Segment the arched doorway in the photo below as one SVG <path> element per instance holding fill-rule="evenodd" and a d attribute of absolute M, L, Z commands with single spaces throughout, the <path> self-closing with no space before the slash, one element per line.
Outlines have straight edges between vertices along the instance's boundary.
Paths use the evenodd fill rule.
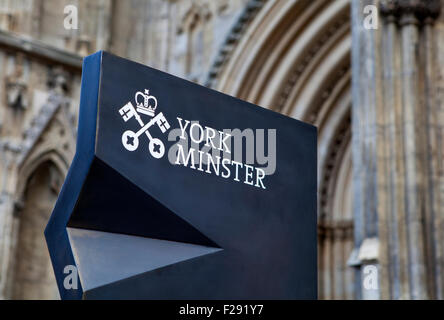
<path fill-rule="evenodd" d="M 23 207 L 17 211 L 18 221 L 18 232 L 14 273 L 14 279 L 12 287 L 13 299 L 58 299 L 59 297 L 56 283 L 50 260 L 48 251 L 44 237 L 44 229 L 47 223 L 58 195 L 63 178 L 62 174 L 54 164 L 50 161 L 45 161 L 31 174 L 27 182 L 23 198 Z"/>
<path fill-rule="evenodd" d="M 350 57 L 351 47 L 350 0 L 329 0 L 263 1 L 251 0 L 252 4 L 261 3 L 262 8 L 258 11 L 248 10 L 232 31 L 209 73 L 207 84 L 218 90 L 317 126 L 318 130 L 318 231 L 319 256 L 318 260 L 319 280 L 319 299 L 351 299 L 355 298 L 354 285 L 354 271 L 347 263 L 353 249 L 353 223 L 351 191 L 351 92 Z"/>

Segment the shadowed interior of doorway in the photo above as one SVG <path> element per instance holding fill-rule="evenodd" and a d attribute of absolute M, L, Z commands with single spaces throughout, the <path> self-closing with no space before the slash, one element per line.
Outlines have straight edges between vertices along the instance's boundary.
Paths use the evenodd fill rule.
<path fill-rule="evenodd" d="M 16 213 L 18 233 L 16 255 L 12 288 L 13 299 L 59 299 L 58 291 L 50 261 L 49 255 L 44 238 L 44 229 L 47 223 L 61 186 L 62 179 L 62 175 L 52 163 L 48 161 L 41 164 L 30 177 L 27 184 L 24 199 L 24 204 L 23 208 L 18 209 Z"/>

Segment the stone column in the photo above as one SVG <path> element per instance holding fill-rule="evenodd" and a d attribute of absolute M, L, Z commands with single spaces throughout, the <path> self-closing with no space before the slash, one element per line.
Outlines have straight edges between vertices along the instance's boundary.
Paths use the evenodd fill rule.
<path fill-rule="evenodd" d="M 353 47 L 352 51 L 353 85 L 353 120 L 354 210 L 356 224 L 355 241 L 356 250 L 366 251 L 365 245 L 372 236 L 378 239 L 376 262 L 379 267 L 379 294 L 382 299 L 425 299 L 442 297 L 442 216 L 444 212 L 439 192 L 443 177 L 439 175 L 439 163 L 443 163 L 442 152 L 441 130 L 437 123 L 443 102 L 435 98 L 437 78 L 434 66 L 444 51 L 437 49 L 434 22 L 440 12 L 441 0 L 375 0 L 375 1 L 353 1 Z M 380 22 L 377 30 L 368 30 L 363 27 L 363 8 L 368 4 L 378 5 Z M 362 269 L 364 262 L 357 259 L 354 264 Z"/>
<path fill-rule="evenodd" d="M 14 190 L 11 190 L 15 183 L 15 160 L 20 151 L 18 148 L 5 141 L 0 141 L 0 210 L 0 300 L 9 298 L 10 294 L 8 286 L 9 283 L 8 278 L 10 272 L 9 268 L 14 258 L 13 256 L 14 252 L 14 236 L 14 216 L 13 216 L 15 207 Z"/>
<path fill-rule="evenodd" d="M 426 231 L 428 235 L 426 244 L 428 254 L 433 258 L 427 270 L 430 275 L 429 280 L 433 279 L 436 281 L 430 281 L 430 286 L 435 293 L 434 298 L 439 299 L 444 299 L 444 192 L 444 172 L 443 168 L 444 160 L 444 47 L 444 18 L 442 12 L 440 21 L 437 21 L 439 10 L 438 3 L 435 2 L 434 6 L 428 6 L 429 14 L 424 16 L 423 27 L 423 36 L 421 43 L 422 53 L 424 88 L 424 116 L 426 140 L 425 141 L 426 151 L 430 156 L 425 158 L 425 167 L 428 173 L 425 184 L 430 187 L 425 193 L 427 220 Z M 444 6 L 443 0 L 440 8 Z"/>
<path fill-rule="evenodd" d="M 385 161 L 387 177 L 385 190 L 388 198 L 386 210 L 388 211 L 385 231 L 387 241 L 383 251 L 385 255 L 381 260 L 385 261 L 384 268 L 387 272 L 382 280 L 387 281 L 386 290 L 383 296 L 387 298 L 392 297 L 403 298 L 400 293 L 410 291 L 408 273 L 407 233 L 405 221 L 405 197 L 404 193 L 405 175 L 403 132 L 401 129 L 403 125 L 403 110 L 401 92 L 401 59 L 399 49 L 400 43 L 397 27 L 397 17 L 391 12 L 387 12 L 385 16 L 383 37 L 382 41 L 383 73 L 382 85 L 384 89 L 383 96 L 385 106 L 383 114 L 385 118 L 385 133 L 386 141 L 385 146 L 386 154 Z M 394 282 L 389 279 L 396 279 Z"/>
<path fill-rule="evenodd" d="M 378 127 L 377 110 L 380 104 L 379 99 L 380 91 L 378 79 L 380 78 L 379 57 L 377 50 L 379 34 L 376 30 L 367 30 L 364 25 L 364 8 L 368 5 L 375 5 L 375 1 L 369 0 L 352 1 L 351 15 L 352 19 L 352 150 L 353 172 L 353 202 L 355 247 L 349 260 L 349 264 L 356 268 L 355 276 L 356 282 L 355 289 L 357 298 L 362 298 L 367 296 L 363 291 L 363 277 L 362 273 L 366 264 L 374 264 L 373 259 L 360 260 L 360 252 L 367 251 L 365 247 L 368 239 L 375 239 L 378 235 L 378 217 L 382 218 L 378 213 L 378 178 L 378 173 L 383 172 L 378 167 L 378 147 L 377 143 L 379 131 Z"/>

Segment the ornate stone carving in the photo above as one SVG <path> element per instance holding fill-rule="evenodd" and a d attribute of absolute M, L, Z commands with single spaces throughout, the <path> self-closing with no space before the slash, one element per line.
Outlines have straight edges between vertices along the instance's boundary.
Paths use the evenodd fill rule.
<path fill-rule="evenodd" d="M 6 86 L 6 95 L 7 105 L 17 110 L 22 110 L 28 108 L 27 87 L 26 82 L 24 78 L 23 65 L 23 58 L 20 54 L 16 58 L 16 65 L 14 70 L 11 74 L 7 76 L 5 80 Z"/>
<path fill-rule="evenodd" d="M 43 105 L 35 118 L 33 118 L 30 124 L 30 127 L 25 130 L 23 136 L 22 148 L 22 152 L 18 159 L 18 163 L 21 164 L 36 143 L 38 138 L 41 136 L 47 125 L 59 108 L 63 105 L 67 103 L 66 98 L 59 95 L 50 95 L 46 104 Z"/>
<path fill-rule="evenodd" d="M 205 86 L 213 88 L 217 87 L 216 86 L 218 77 L 222 73 L 225 62 L 228 61 L 236 47 L 236 45 L 246 30 L 248 26 L 264 5 L 267 0 L 250 0 L 247 4 L 243 12 L 240 16 L 236 24 L 232 28 L 229 33 L 225 41 L 222 45 L 208 73 L 207 77 L 205 81 Z"/>
<path fill-rule="evenodd" d="M 205 21 L 209 21 L 211 18 L 211 12 L 207 4 L 199 6 L 193 3 L 182 19 L 182 20 L 176 33 L 180 34 L 184 32 L 189 32 L 195 29 L 198 24 Z"/>
<path fill-rule="evenodd" d="M 426 20 L 435 19 L 439 16 L 441 8 L 441 0 L 382 0 L 379 5 L 379 9 L 382 15 L 389 18 L 401 19 L 400 22 L 405 23 L 414 22 L 414 18 L 421 20 Z M 406 20 L 406 17 L 410 17 L 411 18 Z"/>
<path fill-rule="evenodd" d="M 68 91 L 68 74 L 66 71 L 59 67 L 54 67 L 56 68 L 50 69 L 48 79 L 47 85 L 54 93 L 59 94 L 66 94 Z"/>

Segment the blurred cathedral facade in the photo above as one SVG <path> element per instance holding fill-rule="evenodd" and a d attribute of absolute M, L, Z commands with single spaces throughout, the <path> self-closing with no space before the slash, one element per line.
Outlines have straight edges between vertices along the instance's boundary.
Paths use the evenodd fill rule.
<path fill-rule="evenodd" d="M 102 49 L 204 85 L 318 126 L 318 275 L 319 299 L 444 299 L 444 13 L 444 0 L 88 0 L 0 0 L 0 299 L 57 299 L 58 295 L 43 232 L 74 154 L 81 79 L 82 57 Z M 78 7 L 79 29 L 64 29 L 66 5 Z M 364 282 L 373 270 L 377 270 L 377 285 L 367 287 Z M 370 7 L 377 10 L 372 22 L 376 29 L 366 27 Z"/>

